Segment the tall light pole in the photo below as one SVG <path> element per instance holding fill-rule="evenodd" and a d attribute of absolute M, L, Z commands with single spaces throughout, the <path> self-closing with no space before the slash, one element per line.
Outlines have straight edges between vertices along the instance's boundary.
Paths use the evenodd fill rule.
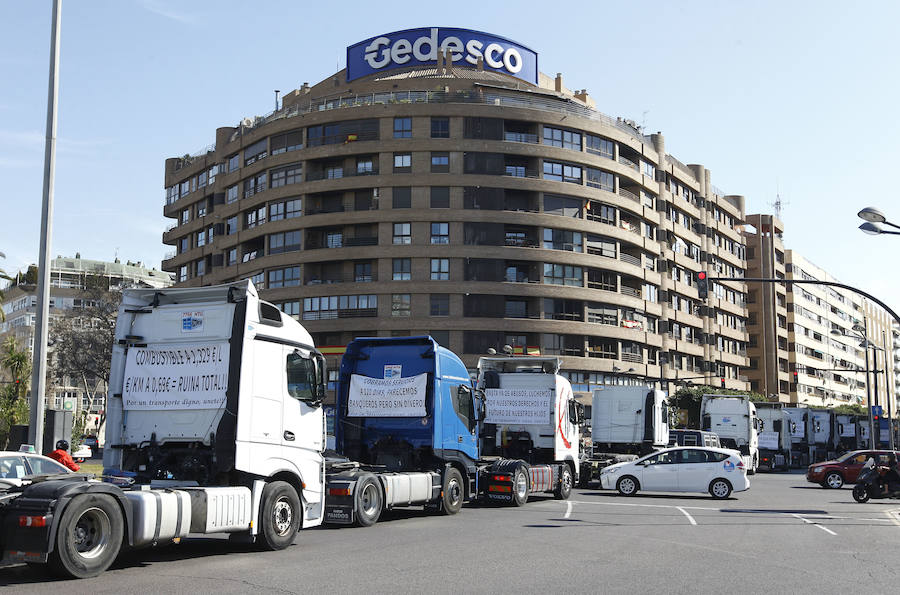
<path fill-rule="evenodd" d="M 870 382 L 870 374 L 871 372 L 869 356 L 869 346 L 872 345 L 869 341 L 867 335 L 867 319 L 864 317 L 863 325 L 856 324 L 851 328 L 857 338 L 862 340 L 861 346 L 865 348 L 865 381 L 866 387 L 867 405 L 869 413 L 870 448 L 877 448 L 878 444 L 874 417 L 872 413 L 873 398 Z M 875 362 L 875 404 L 877 404 L 877 352 Z M 831 334 L 848 337 L 847 333 L 842 330 L 834 329 Z"/>
<path fill-rule="evenodd" d="M 52 238 L 52 226 L 57 125 L 58 74 L 60 30 L 59 25 L 61 6 L 61 0 L 55 0 L 53 5 L 48 94 L 41 232 L 41 241 L 39 257 L 37 309 L 33 349 L 32 392 L 29 431 L 29 441 L 40 452 L 43 447 L 44 425 L 44 404 L 46 388 L 47 348 L 49 328 L 50 250 Z"/>

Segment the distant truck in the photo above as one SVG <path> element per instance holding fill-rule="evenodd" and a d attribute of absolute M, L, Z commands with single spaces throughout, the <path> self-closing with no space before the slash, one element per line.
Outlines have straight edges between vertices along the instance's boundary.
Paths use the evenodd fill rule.
<path fill-rule="evenodd" d="M 809 437 L 810 459 L 811 463 L 834 459 L 835 455 L 834 434 L 834 422 L 835 416 L 833 410 L 825 409 L 809 409 Z"/>
<path fill-rule="evenodd" d="M 790 468 L 803 468 L 809 465 L 810 461 L 809 456 L 809 416 L 810 410 L 806 407 L 784 407 L 783 410 L 788 419 L 788 432 L 791 440 L 790 459 Z"/>
<path fill-rule="evenodd" d="M 638 386 L 607 385 L 593 391 L 591 431 L 592 452 L 582 459 L 580 484 L 584 486 L 590 481 L 599 479 L 600 470 L 615 463 L 629 461 L 668 446 L 669 440 L 668 410 L 665 392 Z"/>
<path fill-rule="evenodd" d="M 572 406 L 571 388 L 558 387 L 553 375 L 530 374 L 515 387 L 514 394 L 482 394 L 497 388 L 491 379 L 484 380 L 485 389 L 474 387 L 467 370 L 460 358 L 427 336 L 379 338 L 358 338 L 349 344 L 340 364 L 335 417 L 335 446 L 344 459 L 331 462 L 327 470 L 326 523 L 372 526 L 385 509 L 418 505 L 447 514 L 458 514 L 464 502 L 478 499 L 523 506 L 531 493 L 551 493 L 560 500 L 568 498 L 576 478 L 574 463 L 556 459 L 552 446 L 558 437 L 577 436 L 578 410 Z M 515 438 L 516 449 L 500 449 L 498 456 L 482 456 L 485 425 L 507 423 L 517 421 L 508 435 Z M 533 435 L 537 444 L 525 449 L 519 439 Z M 493 441 L 489 451 L 497 451 Z"/>
<path fill-rule="evenodd" d="M 760 426 L 756 408 L 748 396 L 707 394 L 702 396 L 700 409 L 701 429 L 718 434 L 722 446 L 740 451 L 744 458 L 747 474 L 753 475 L 759 467 L 759 458 L 758 435 Z"/>
<path fill-rule="evenodd" d="M 845 452 L 857 450 L 866 447 L 860 439 L 859 423 L 857 415 L 849 415 L 839 414 L 835 416 L 834 441 L 836 454 L 842 454 Z"/>
<path fill-rule="evenodd" d="M 761 403 L 756 405 L 760 424 L 760 429 L 758 438 L 759 460 L 759 470 L 765 470 L 769 471 L 780 470 L 786 471 L 790 468 L 791 454 L 790 418 L 780 403 Z"/>
<path fill-rule="evenodd" d="M 95 576 L 109 567 L 121 549 L 173 542 L 190 534 L 230 534 L 237 540 L 260 543 L 265 549 L 280 550 L 292 544 L 299 529 L 320 525 L 324 515 L 324 424 L 321 404 L 324 397 L 324 360 L 306 330 L 294 319 L 259 298 L 251 282 L 245 281 L 215 287 L 124 290 L 116 324 L 107 407 L 104 471 L 115 483 L 92 481 L 86 475 L 74 474 L 44 478 L 0 493 L 0 541 L 6 561 L 46 564 L 58 575 L 80 578 Z"/>

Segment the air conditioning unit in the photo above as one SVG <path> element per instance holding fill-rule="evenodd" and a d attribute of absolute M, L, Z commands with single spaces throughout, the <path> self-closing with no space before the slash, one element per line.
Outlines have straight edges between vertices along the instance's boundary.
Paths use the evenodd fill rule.
<path fill-rule="evenodd" d="M 253 121 L 250 117 L 246 117 L 241 120 L 240 125 L 243 127 L 248 127 L 248 128 L 253 126 Z"/>

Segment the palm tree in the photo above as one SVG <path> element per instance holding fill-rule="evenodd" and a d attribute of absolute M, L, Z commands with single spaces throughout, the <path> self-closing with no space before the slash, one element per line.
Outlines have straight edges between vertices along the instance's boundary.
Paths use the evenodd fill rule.
<path fill-rule="evenodd" d="M 0 351 L 0 367 L 6 370 L 13 380 L 18 386 L 18 390 L 15 399 L 27 393 L 27 377 L 31 370 L 31 363 L 29 355 L 26 350 L 20 350 L 17 342 L 14 337 L 8 336 L 4 342 Z"/>

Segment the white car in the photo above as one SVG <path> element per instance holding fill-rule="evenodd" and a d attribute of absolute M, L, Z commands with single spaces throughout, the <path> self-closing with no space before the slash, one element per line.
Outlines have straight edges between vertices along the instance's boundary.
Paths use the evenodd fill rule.
<path fill-rule="evenodd" d="M 1 451 L 0 456 L 0 488 L 11 486 L 17 486 L 22 484 L 22 479 L 32 475 L 53 474 L 65 474 L 72 473 L 69 469 L 52 459 L 38 454 L 12 451 Z"/>
<path fill-rule="evenodd" d="M 714 499 L 727 499 L 732 493 L 749 489 L 749 484 L 744 463 L 739 452 L 729 449 L 705 447 L 679 447 L 661 450 L 632 462 L 618 463 L 602 469 L 600 478 L 602 489 L 616 489 L 620 494 L 628 496 L 636 494 L 639 490 L 673 492 L 694 492 L 709 493 Z"/>

